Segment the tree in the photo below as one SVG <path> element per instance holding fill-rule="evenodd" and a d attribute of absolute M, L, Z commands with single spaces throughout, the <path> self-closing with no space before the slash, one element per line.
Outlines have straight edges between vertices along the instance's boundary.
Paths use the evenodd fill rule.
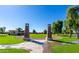
<path fill-rule="evenodd" d="M 3 32 L 5 32 L 6 28 L 7 27 L 3 27 Z"/>
<path fill-rule="evenodd" d="M 23 31 L 23 29 L 19 27 L 20 28 L 17 28 L 18 33 L 19 32 Z"/>
<path fill-rule="evenodd" d="M 53 23 L 52 30 L 53 33 L 62 33 L 63 21 L 59 20 L 58 21 Z"/>
<path fill-rule="evenodd" d="M 44 33 L 45 34 L 47 34 L 47 30 L 45 28 Z"/>
<path fill-rule="evenodd" d="M 64 21 L 64 25 L 66 30 L 69 30 L 70 36 L 71 37 L 74 29 L 76 28 L 76 22 L 75 24 L 77 17 L 78 19 L 78 6 L 75 6 L 68 8 L 66 20 Z"/>
<path fill-rule="evenodd" d="M 36 34 L 36 30 L 34 28 L 33 30 L 33 34 Z"/>
<path fill-rule="evenodd" d="M 1 26 L 0 30 L 1 34 L 3 32 L 3 28 Z"/>
<path fill-rule="evenodd" d="M 75 22 L 75 26 L 74 27 L 77 34 L 77 38 L 79 38 L 79 20 L 78 18 Z"/>
<path fill-rule="evenodd" d="M 64 21 L 65 24 L 64 25 L 66 32 L 66 33 L 70 34 L 70 38 L 72 35 L 72 31 L 73 23 L 72 22 L 73 20 L 66 19 L 68 20 Z"/>
<path fill-rule="evenodd" d="M 57 26 L 55 22 L 52 24 L 52 31 L 54 34 L 57 33 Z"/>
<path fill-rule="evenodd" d="M 6 27 L 0 27 L 0 32 L 3 33 L 5 32 Z"/>
<path fill-rule="evenodd" d="M 18 35 L 22 35 L 23 33 L 23 29 L 19 27 L 15 30 L 17 30 L 16 34 Z"/>
<path fill-rule="evenodd" d="M 57 21 L 58 33 L 62 33 L 63 21 L 59 20 Z"/>

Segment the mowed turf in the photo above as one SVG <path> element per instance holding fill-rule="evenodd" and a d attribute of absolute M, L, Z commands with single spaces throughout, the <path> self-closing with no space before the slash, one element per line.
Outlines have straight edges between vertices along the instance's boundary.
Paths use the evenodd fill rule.
<path fill-rule="evenodd" d="M 33 39 L 45 38 L 46 36 L 46 34 L 30 34 L 30 37 Z"/>
<path fill-rule="evenodd" d="M 0 44 L 16 44 L 24 42 L 25 41 L 21 38 L 16 37 L 18 36 L 8 35 L 0 35 Z M 45 38 L 46 36 L 46 34 L 30 34 L 30 37 L 33 39 Z"/>
<path fill-rule="evenodd" d="M 20 38 L 15 37 L 17 36 L 7 35 L 0 35 L 0 44 L 16 44 L 24 42 L 24 40 Z"/>
<path fill-rule="evenodd" d="M 31 51 L 23 49 L 11 48 L 7 48 L 5 49 L 0 49 L 0 53 L 29 53 Z"/>
<path fill-rule="evenodd" d="M 55 46 L 51 48 L 52 53 L 79 53 L 79 44 L 74 44 L 70 45 L 66 45 L 60 46 Z"/>
<path fill-rule="evenodd" d="M 70 37 L 72 38 L 68 37 L 62 37 L 58 40 L 65 42 L 69 42 L 77 40 L 79 40 L 79 39 L 75 37 Z"/>
<path fill-rule="evenodd" d="M 78 38 L 72 36 L 72 37 L 67 36 L 63 35 L 58 35 L 58 40 L 61 41 L 65 42 L 69 42 L 77 40 L 79 40 Z"/>
<path fill-rule="evenodd" d="M 53 46 L 51 47 L 51 51 L 54 53 L 79 53 L 79 44 L 69 44 L 71 45 L 65 44 L 67 45 L 59 45 Z M 75 37 L 71 37 L 71 38 L 68 36 L 61 35 L 63 36 L 59 35 L 60 36 L 58 40 L 61 41 L 66 42 L 70 42 L 74 41 L 79 40 L 79 39 Z M 60 41 L 60 43 L 61 43 L 61 42 Z"/>

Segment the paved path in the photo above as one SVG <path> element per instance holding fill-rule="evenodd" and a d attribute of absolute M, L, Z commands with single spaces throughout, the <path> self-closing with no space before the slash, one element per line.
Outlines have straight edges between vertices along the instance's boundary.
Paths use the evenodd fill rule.
<path fill-rule="evenodd" d="M 18 44 L 6 45 L 0 45 L 0 49 L 11 48 L 19 48 L 26 49 L 27 51 L 27 49 L 31 51 L 31 53 L 42 53 L 43 51 L 43 46 L 39 44 L 31 42 L 25 42 Z M 37 40 L 35 41 L 43 42 L 46 40 Z"/>
<path fill-rule="evenodd" d="M 50 53 L 52 51 L 49 50 L 51 47 L 52 46 L 59 44 L 58 42 L 54 42 L 50 41 L 52 42 L 46 42 L 48 41 L 41 39 L 43 40 L 33 40 L 39 42 L 43 42 L 45 44 L 34 43 L 36 42 L 31 42 L 27 41 L 29 42 L 25 42 L 18 44 L 6 45 L 0 45 L 0 49 L 11 48 L 20 48 L 28 50 L 30 50 L 30 53 Z"/>
<path fill-rule="evenodd" d="M 42 45 L 36 44 L 37 43 L 28 42 L 26 43 L 22 46 L 22 48 L 31 50 L 31 53 L 42 53 L 43 49 Z"/>

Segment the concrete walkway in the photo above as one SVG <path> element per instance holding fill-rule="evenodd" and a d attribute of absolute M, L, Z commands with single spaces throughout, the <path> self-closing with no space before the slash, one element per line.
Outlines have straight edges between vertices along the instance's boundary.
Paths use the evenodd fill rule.
<path fill-rule="evenodd" d="M 46 40 L 34 40 L 38 42 L 43 42 L 44 44 L 35 43 L 33 42 L 29 42 L 29 41 L 18 44 L 6 45 L 0 45 L 0 49 L 11 48 L 20 48 L 28 50 L 30 50 L 30 53 L 51 53 L 51 50 L 50 50 L 52 46 L 59 45 L 61 44 L 58 42 L 51 41 L 47 42 Z"/>
<path fill-rule="evenodd" d="M 20 48 L 24 49 L 32 51 L 30 52 L 33 53 L 42 53 L 43 51 L 43 46 L 39 44 L 31 42 L 25 42 L 18 44 L 6 45 L 0 45 L 0 49 L 11 48 Z M 45 40 L 37 40 L 35 41 L 41 42 L 45 42 Z"/>
<path fill-rule="evenodd" d="M 43 48 L 42 45 L 36 44 L 37 43 L 28 42 L 26 43 L 22 46 L 22 48 L 31 50 L 31 53 L 42 53 L 43 52 Z"/>

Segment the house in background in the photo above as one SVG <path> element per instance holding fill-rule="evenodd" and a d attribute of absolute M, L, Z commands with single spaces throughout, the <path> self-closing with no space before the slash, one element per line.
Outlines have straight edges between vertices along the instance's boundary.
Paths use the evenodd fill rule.
<path fill-rule="evenodd" d="M 8 33 L 10 35 L 23 35 L 24 34 L 24 30 L 20 32 L 16 30 L 9 30 Z"/>

